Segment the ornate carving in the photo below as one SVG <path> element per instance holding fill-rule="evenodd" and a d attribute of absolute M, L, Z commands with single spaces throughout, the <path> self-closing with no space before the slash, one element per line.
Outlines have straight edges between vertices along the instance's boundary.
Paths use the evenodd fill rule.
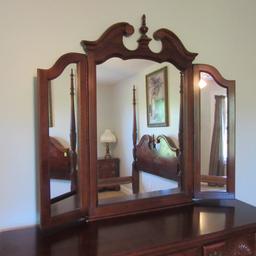
<path fill-rule="evenodd" d="M 252 255 L 252 250 L 248 244 L 244 241 L 241 241 L 236 247 L 232 249 L 230 253 L 232 253 L 229 255 L 238 256 L 248 256 Z"/>
<path fill-rule="evenodd" d="M 153 35 L 154 39 L 162 41 L 162 48 L 160 52 L 156 53 L 151 51 L 148 45 L 151 40 L 146 34 L 149 28 L 146 25 L 146 18 L 144 14 L 142 17 L 142 25 L 139 30 L 140 30 L 141 35 L 138 41 L 138 47 L 134 50 L 130 50 L 125 47 L 123 43 L 123 36 L 131 36 L 134 32 L 134 27 L 127 23 L 119 23 L 115 24 L 105 31 L 101 37 L 96 41 L 88 41 L 84 40 L 80 42 L 85 52 L 92 55 L 96 64 L 102 63 L 108 59 L 112 57 L 118 57 L 122 59 L 142 58 L 152 60 L 160 63 L 166 61 L 171 63 L 176 66 L 180 70 L 184 70 L 192 65 L 192 62 L 197 55 L 197 53 L 192 53 L 187 50 L 186 49 L 179 38 L 172 32 L 166 29 L 160 29 L 156 31 Z"/>
<path fill-rule="evenodd" d="M 179 182 L 179 178 L 177 172 L 178 160 L 176 155 L 178 151 L 178 149 L 175 144 L 173 140 L 163 135 L 157 136 L 157 141 L 163 143 L 168 152 L 168 157 L 164 156 L 154 148 L 154 140 L 153 136 L 147 135 L 143 135 L 136 147 L 136 159 L 135 166 L 138 171 L 141 170 L 167 179 L 171 179 Z"/>
<path fill-rule="evenodd" d="M 251 256 L 253 255 L 254 247 L 254 237 L 250 235 L 244 238 L 237 239 L 232 241 L 228 249 L 227 254 L 227 255 L 238 256 Z"/>
<path fill-rule="evenodd" d="M 141 37 L 136 41 L 140 44 L 144 46 L 148 46 L 149 43 L 152 39 L 147 36 L 146 34 L 148 31 L 148 27 L 146 25 L 146 18 L 145 14 L 143 14 L 142 19 L 142 24 L 139 30 L 141 34 Z"/>
<path fill-rule="evenodd" d="M 254 236 L 250 234 L 250 235 L 234 238 L 230 240 L 213 244 L 207 245 L 203 247 L 203 255 L 206 256 L 252 256 L 254 255 L 254 251 L 255 245 Z"/>

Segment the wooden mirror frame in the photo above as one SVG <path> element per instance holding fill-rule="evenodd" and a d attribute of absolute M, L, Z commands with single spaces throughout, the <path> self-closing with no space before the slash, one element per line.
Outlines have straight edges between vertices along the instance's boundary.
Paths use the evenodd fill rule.
<path fill-rule="evenodd" d="M 205 64 L 193 64 L 194 88 L 194 114 L 195 120 L 194 127 L 195 131 L 194 138 L 194 197 L 200 199 L 200 198 L 225 199 L 235 199 L 235 80 L 226 80 L 215 67 Z M 200 174 L 201 166 L 201 158 L 200 154 L 201 150 L 200 127 L 200 89 L 198 85 L 200 80 L 200 72 L 205 72 L 213 77 L 216 83 L 222 87 L 227 89 L 228 109 L 227 121 L 228 125 L 228 143 L 227 166 L 227 177 L 226 181 L 227 189 L 225 192 L 219 191 L 201 191 L 201 172 Z"/>
<path fill-rule="evenodd" d="M 162 48 L 160 52 L 152 52 L 149 47 L 150 38 L 146 34 L 148 30 L 145 20 L 145 15 L 142 16 L 142 25 L 139 31 L 141 35 L 137 41 L 138 45 L 137 50 L 130 50 L 125 47 L 123 43 L 123 37 L 133 35 L 134 27 L 127 23 L 118 23 L 113 25 L 103 33 L 103 35 L 96 41 L 82 41 L 81 44 L 86 52 L 88 64 L 87 69 L 87 81 L 89 88 L 89 123 L 90 179 L 90 197 L 89 212 L 88 216 L 89 220 L 93 220 L 131 214 L 138 212 L 154 210 L 180 204 L 192 203 L 193 185 L 193 121 L 193 75 L 192 62 L 197 54 L 187 51 L 178 37 L 172 32 L 166 29 L 159 29 L 153 35 L 154 39 L 162 41 Z M 133 59 L 143 59 L 155 61 L 161 63 L 166 61 L 174 65 L 181 72 L 181 100 L 179 140 L 180 154 L 180 163 L 182 171 L 182 185 L 183 191 L 178 194 L 155 197 L 117 203 L 106 205 L 98 205 L 97 198 L 97 112 L 96 108 L 97 104 L 96 99 L 96 66 L 113 57 L 117 57 L 124 60 Z"/>
<path fill-rule="evenodd" d="M 63 224 L 81 219 L 94 220 L 114 217 L 167 208 L 192 202 L 192 198 L 234 198 L 235 186 L 235 81 L 225 80 L 215 67 L 208 65 L 192 63 L 197 54 L 187 51 L 178 37 L 172 32 L 166 29 L 159 29 L 153 35 L 154 39 L 162 41 L 162 48 L 160 52 L 152 52 L 149 47 L 150 38 L 146 35 L 148 30 L 145 19 L 143 15 L 140 31 L 141 36 L 137 41 L 139 46 L 134 50 L 127 49 L 123 43 L 123 37 L 131 36 L 135 29 L 128 23 L 118 23 L 111 26 L 97 41 L 84 41 L 80 42 L 87 54 L 75 53 L 68 53 L 59 58 L 55 64 L 49 69 L 38 69 L 38 77 L 39 145 L 39 161 L 40 195 L 40 224 L 43 229 Z M 124 201 L 112 204 L 97 205 L 97 136 L 96 65 L 100 64 L 113 57 L 117 57 L 124 60 L 133 59 L 143 59 L 155 61 L 159 63 L 168 62 L 174 65 L 180 72 L 180 120 L 179 135 L 179 165 L 182 172 L 181 181 L 183 190 L 178 194 Z M 78 142 L 79 146 L 78 151 L 78 181 L 77 188 L 80 194 L 79 201 L 80 208 L 55 216 L 51 216 L 51 210 L 49 164 L 49 147 L 50 143 L 48 118 L 49 108 L 49 82 L 61 75 L 67 65 L 77 63 L 78 97 Z M 200 92 L 198 86 L 201 71 L 211 75 L 220 86 L 227 88 L 228 98 L 228 169 L 227 192 L 200 192 L 200 183 Z"/>
<path fill-rule="evenodd" d="M 88 164 L 89 160 L 88 139 L 88 112 L 88 88 L 86 82 L 86 70 L 87 68 L 86 55 L 78 53 L 67 53 L 58 59 L 52 67 L 48 69 L 38 69 L 37 72 L 38 94 L 38 105 L 39 149 L 39 172 L 40 194 L 40 222 L 41 228 L 45 229 L 86 217 L 87 213 L 89 198 L 88 199 L 89 193 L 88 189 L 89 185 L 89 166 Z M 77 189 L 79 192 L 79 208 L 56 216 L 51 216 L 50 180 L 49 165 L 49 150 L 51 142 L 49 135 L 49 82 L 61 75 L 64 70 L 68 65 L 74 63 L 77 65 L 77 98 L 79 109 L 81 110 L 78 116 L 78 153 L 78 177 Z M 76 196 L 75 193 L 66 193 L 70 196 Z"/>

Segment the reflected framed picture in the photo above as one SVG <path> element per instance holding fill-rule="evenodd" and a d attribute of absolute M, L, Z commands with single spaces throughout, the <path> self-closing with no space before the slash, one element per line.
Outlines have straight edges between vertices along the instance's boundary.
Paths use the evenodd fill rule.
<path fill-rule="evenodd" d="M 147 123 L 148 127 L 164 127 L 169 125 L 168 114 L 168 74 L 167 67 L 164 67 L 151 73 L 146 75 L 146 93 L 147 115 Z"/>

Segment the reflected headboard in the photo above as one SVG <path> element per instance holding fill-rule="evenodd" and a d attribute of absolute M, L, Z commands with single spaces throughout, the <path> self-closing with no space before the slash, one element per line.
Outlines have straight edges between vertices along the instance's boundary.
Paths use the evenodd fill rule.
<path fill-rule="evenodd" d="M 50 178 L 53 179 L 61 179 L 70 180 L 70 163 L 69 152 L 69 148 L 64 147 L 56 138 L 50 136 L 49 141 L 49 170 Z"/>
<path fill-rule="evenodd" d="M 179 181 L 179 177 L 178 172 L 179 168 L 178 163 L 178 158 L 179 150 L 176 146 L 173 140 L 167 136 L 161 135 L 156 138 L 153 136 L 147 135 L 143 135 L 140 141 L 136 146 L 136 151 L 135 166 L 138 171 L 142 171 L 162 177 L 168 179 Z"/>
<path fill-rule="evenodd" d="M 148 173 L 172 180 L 177 181 L 179 187 L 181 184 L 181 176 L 179 162 L 179 149 L 171 138 L 164 135 L 159 135 L 158 137 L 147 135 L 143 135 L 137 145 L 137 132 L 136 109 L 136 95 L 135 97 L 136 90 L 134 86 L 133 91 L 133 159 L 134 159 L 132 168 L 133 190 L 134 194 L 139 192 L 139 171 L 143 171 Z"/>

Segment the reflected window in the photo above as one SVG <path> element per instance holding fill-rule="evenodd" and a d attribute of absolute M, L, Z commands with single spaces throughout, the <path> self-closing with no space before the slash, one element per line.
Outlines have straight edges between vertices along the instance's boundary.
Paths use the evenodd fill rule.
<path fill-rule="evenodd" d="M 201 135 L 201 190 L 206 191 L 210 191 L 214 190 L 221 191 L 226 191 L 227 160 L 227 144 L 228 140 L 227 135 L 227 119 L 228 115 L 227 96 L 227 89 L 219 85 L 210 74 L 201 72 L 199 85 L 200 89 L 200 117 L 201 123 L 200 127 Z"/>

